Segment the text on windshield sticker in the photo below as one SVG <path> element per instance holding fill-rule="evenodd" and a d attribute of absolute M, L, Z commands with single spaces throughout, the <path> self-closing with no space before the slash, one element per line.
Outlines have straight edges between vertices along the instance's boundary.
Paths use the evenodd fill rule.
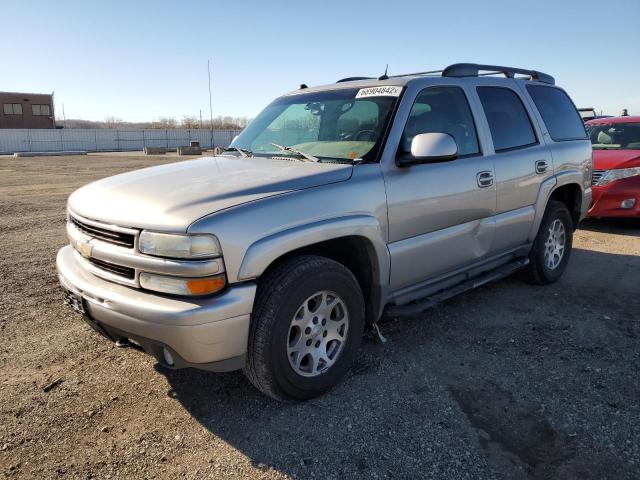
<path fill-rule="evenodd" d="M 360 89 L 355 97 L 356 99 L 361 98 L 371 97 L 378 96 L 387 96 L 398 97 L 402 91 L 402 87 L 398 86 L 380 86 L 378 87 L 372 87 Z"/>

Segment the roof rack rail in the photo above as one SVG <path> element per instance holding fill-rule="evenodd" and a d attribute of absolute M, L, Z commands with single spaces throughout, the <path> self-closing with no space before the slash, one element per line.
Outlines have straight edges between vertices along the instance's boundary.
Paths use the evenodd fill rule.
<path fill-rule="evenodd" d="M 353 77 L 348 77 L 340 79 L 337 81 L 335 82 L 338 83 L 347 82 L 360 80 L 364 80 L 373 79 L 374 77 L 355 76 Z"/>
<path fill-rule="evenodd" d="M 389 76 L 389 78 L 397 78 L 411 76 L 421 76 L 438 75 L 442 74 L 443 70 L 433 70 L 431 71 L 427 71 L 401 74 Z"/>
<path fill-rule="evenodd" d="M 550 75 L 535 70 L 531 70 L 512 67 L 502 66 L 467 63 L 458 63 L 446 67 L 442 72 L 442 76 L 451 77 L 465 77 L 487 75 L 479 73 L 480 71 L 491 72 L 487 74 L 493 74 L 498 73 L 503 75 L 508 78 L 515 78 L 515 74 L 528 75 L 532 80 L 554 85 L 556 80 Z"/>

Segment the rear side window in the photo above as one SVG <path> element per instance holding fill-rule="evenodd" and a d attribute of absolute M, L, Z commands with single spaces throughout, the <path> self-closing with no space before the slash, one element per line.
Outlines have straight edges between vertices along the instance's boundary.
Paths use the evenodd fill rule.
<path fill-rule="evenodd" d="M 477 91 L 489 124 L 495 151 L 500 152 L 532 145 L 537 143 L 536 137 L 527 112 L 522 102 L 516 93 L 510 89 L 498 87 L 478 87 Z"/>
<path fill-rule="evenodd" d="M 533 100 L 545 123 L 551 137 L 555 141 L 560 141 L 586 138 L 586 133 L 583 122 L 574 105 L 568 96 L 565 92 L 557 88 L 535 85 L 527 85 L 527 89 Z"/>

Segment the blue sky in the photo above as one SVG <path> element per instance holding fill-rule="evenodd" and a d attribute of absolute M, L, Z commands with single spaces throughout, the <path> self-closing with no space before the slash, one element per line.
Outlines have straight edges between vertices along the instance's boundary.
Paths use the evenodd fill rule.
<path fill-rule="evenodd" d="M 528 67 L 551 73 L 580 106 L 592 106 L 617 115 L 623 107 L 640 115 L 640 63 L 637 56 L 640 43 L 640 0 L 607 0 L 455 1 L 280 1 L 71 1 L 0 0 L 3 45 L 0 66 L 0 91 L 54 92 L 58 116 L 63 102 L 67 118 L 100 120 L 113 115 L 129 121 L 152 120 L 161 116 L 208 115 L 207 58 L 213 62 L 213 115 L 255 116 L 270 100 L 303 82 L 311 85 L 328 83 L 345 76 L 381 74 L 387 62 L 390 74 L 441 68 L 451 63 L 468 61 Z"/>

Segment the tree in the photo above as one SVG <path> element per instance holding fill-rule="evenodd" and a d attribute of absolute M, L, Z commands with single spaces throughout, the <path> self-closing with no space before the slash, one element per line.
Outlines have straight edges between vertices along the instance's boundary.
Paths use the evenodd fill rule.
<path fill-rule="evenodd" d="M 177 128 L 177 123 L 175 119 L 171 117 L 160 117 L 159 119 L 153 122 L 152 127 L 152 128 L 163 129 L 173 129 Z"/>
<path fill-rule="evenodd" d="M 200 128 L 200 124 L 198 119 L 194 116 L 184 116 L 181 123 L 181 127 L 187 129 L 198 129 Z"/>
<path fill-rule="evenodd" d="M 114 116 L 109 116 L 104 119 L 104 124 L 106 128 L 112 129 L 116 129 L 122 123 L 122 119 Z"/>

